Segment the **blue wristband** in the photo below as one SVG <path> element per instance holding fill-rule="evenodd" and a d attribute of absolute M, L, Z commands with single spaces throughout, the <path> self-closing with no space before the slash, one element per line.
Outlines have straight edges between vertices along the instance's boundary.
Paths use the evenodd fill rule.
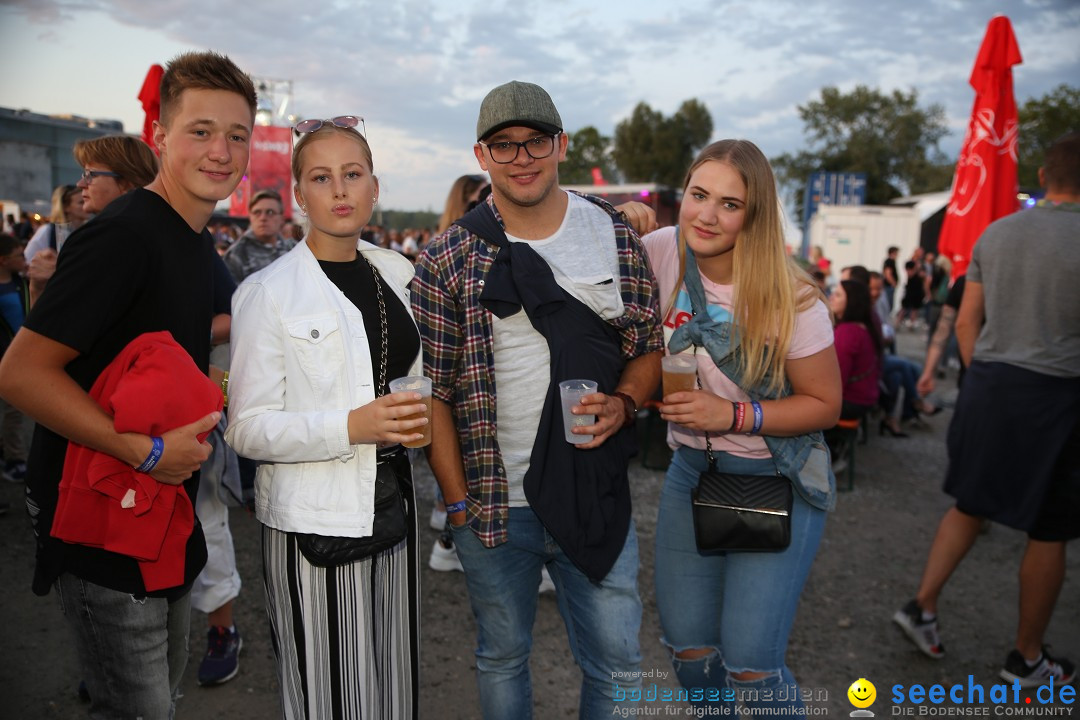
<path fill-rule="evenodd" d="M 459 512 L 465 511 L 466 507 L 466 500 L 462 500 L 454 503 L 446 504 L 445 509 L 448 515 L 453 514 Z"/>
<path fill-rule="evenodd" d="M 163 453 L 164 447 L 164 443 L 162 438 L 156 436 L 151 438 L 152 442 L 152 447 L 149 454 L 142 464 L 135 468 L 136 472 L 146 473 L 150 473 L 159 461 Z"/>
<path fill-rule="evenodd" d="M 758 401 L 752 401 L 751 404 L 754 418 L 752 427 L 749 434 L 757 434 L 761 429 L 763 422 L 763 413 L 761 405 Z"/>

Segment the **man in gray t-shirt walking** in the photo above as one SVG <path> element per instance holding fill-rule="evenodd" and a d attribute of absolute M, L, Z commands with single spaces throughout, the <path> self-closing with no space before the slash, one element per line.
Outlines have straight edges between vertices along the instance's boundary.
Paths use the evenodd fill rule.
<path fill-rule="evenodd" d="M 958 501 L 943 517 L 930 552 L 918 593 L 893 619 L 926 655 L 937 658 L 944 654 L 936 624 L 937 598 L 954 569 L 974 543 L 984 518 L 1026 531 L 1029 538 L 1019 573 L 1020 595 L 1018 634 L 999 676 L 1024 687 L 1070 683 L 1076 676 L 1073 662 L 1048 655 L 1042 641 L 1065 577 L 1065 543 L 1080 536 L 1080 282 L 1080 134 L 1076 131 L 1056 141 L 1048 151 L 1039 179 L 1048 191 L 1038 207 L 1007 216 L 989 226 L 974 247 L 956 327 L 961 356 L 969 367 L 948 436 L 949 468 L 944 489 Z"/>

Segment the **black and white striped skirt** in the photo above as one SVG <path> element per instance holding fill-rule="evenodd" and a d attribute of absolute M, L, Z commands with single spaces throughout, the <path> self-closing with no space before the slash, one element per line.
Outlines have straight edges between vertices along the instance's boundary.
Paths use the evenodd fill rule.
<path fill-rule="evenodd" d="M 418 717 L 419 657 L 419 572 L 414 501 L 411 485 L 403 482 L 411 530 L 408 538 L 394 548 L 345 566 L 323 568 L 310 564 L 300 552 L 293 535 L 263 525 L 262 540 L 265 591 L 278 669 L 283 715 L 288 720 L 405 719 Z"/>

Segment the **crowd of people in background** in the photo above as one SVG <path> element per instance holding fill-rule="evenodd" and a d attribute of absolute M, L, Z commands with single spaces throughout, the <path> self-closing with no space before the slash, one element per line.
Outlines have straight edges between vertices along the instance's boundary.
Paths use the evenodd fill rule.
<path fill-rule="evenodd" d="M 785 655 L 802 588 L 814 561 L 850 440 L 829 432 L 846 420 L 899 442 L 944 409 L 934 391 L 948 363 L 968 372 L 949 436 L 946 490 L 958 501 L 943 519 L 917 593 L 892 620 L 931 659 L 945 654 L 936 619 L 938 595 L 987 518 L 1028 532 L 1017 637 L 1000 674 L 1027 687 L 1073 681 L 1076 666 L 1048 651 L 1043 638 L 1063 579 L 1065 542 L 1080 536 L 1080 308 L 1076 202 L 1080 197 L 1080 135 L 1064 137 L 1047 154 L 1047 204 L 991 225 L 966 276 L 952 280 L 949 260 L 919 246 L 906 258 L 890 246 L 879 271 L 852 264 L 836 273 L 819 246 L 798 263 L 785 248 L 773 169 L 753 142 L 726 139 L 703 148 L 688 170 L 677 226 L 657 229 L 650 210 L 565 192 L 557 177 L 568 143 L 556 105 L 541 87 L 516 81 L 494 88 L 480 105 L 474 151 L 481 171 L 455 180 L 437 226 L 399 229 L 370 224 L 380 185 L 360 117 L 298 122 L 293 158 L 294 198 L 256 188 L 244 222 L 211 215 L 244 174 L 255 99 L 250 79 L 222 55 L 194 53 L 178 57 L 165 74 L 155 152 L 126 135 L 79 141 L 72 150 L 83 172 L 77 184 L 56 187 L 48 218 L 6 217 L 0 241 L 0 449 L 4 479 L 25 484 L 39 548 L 32 590 L 61 596 L 92 710 L 104 717 L 171 717 L 184 664 L 191 607 L 207 614 L 207 647 L 197 672 L 200 685 L 215 685 L 236 677 L 243 642 L 231 611 L 242 587 L 227 519 L 229 507 L 248 506 L 262 524 L 264 585 L 284 717 L 415 717 L 419 710 L 419 555 L 412 463 L 423 461 L 404 447 L 431 424 L 426 456 L 439 487 L 429 524 L 441 533 L 427 560 L 432 570 L 461 572 L 477 625 L 475 666 L 484 718 L 530 718 L 532 685 L 528 664 L 538 592 L 555 591 L 581 673 L 581 718 L 611 716 L 615 676 L 629 689 L 640 685 L 638 550 L 627 479 L 637 411 L 652 400 L 675 450 L 658 503 L 655 590 L 665 644 L 681 686 L 704 691 L 692 703 L 720 707 L 731 689 L 742 703 L 800 716 L 804 707 Z M 707 554 L 696 543 L 690 500 L 703 472 L 785 477 L 793 492 L 790 545 L 774 552 Z M 105 456 L 131 487 L 115 499 L 126 508 L 155 503 L 160 486 L 177 505 L 153 529 L 175 534 L 167 561 L 137 556 L 90 520 L 72 521 L 90 472 L 67 450 L 69 442 Z M 140 352 L 164 353 L 200 379 L 166 424 L 137 411 L 129 424 L 99 378 L 122 385 Z M 341 540 L 375 533 L 375 497 L 388 482 L 398 490 L 411 531 L 386 549 L 325 563 L 309 548 L 311 535 Z M 598 381 L 572 411 L 586 417 L 569 444 L 561 422 L 558 381 L 576 376 Z M 663 355 L 691 356 L 698 367 L 694 390 L 657 394 Z M 421 396 L 390 390 L 391 378 L 423 374 L 432 381 L 431 420 L 413 419 Z M 922 365 L 896 352 L 897 332 L 927 333 Z M 1045 251 L 1009 254 L 1020 238 L 1041 243 Z M 1022 429 L 1000 405 L 1029 408 Z"/>

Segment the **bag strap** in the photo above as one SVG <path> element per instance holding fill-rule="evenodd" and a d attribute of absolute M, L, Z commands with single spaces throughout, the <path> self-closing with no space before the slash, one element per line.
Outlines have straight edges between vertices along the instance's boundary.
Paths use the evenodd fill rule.
<path fill-rule="evenodd" d="M 692 316 L 698 315 L 699 309 L 703 312 L 707 312 L 707 303 L 692 249 L 686 245 L 687 259 L 683 282 L 687 289 L 691 300 Z M 706 446 L 707 470 L 712 472 L 717 470 L 715 456 L 714 456 L 708 431 L 704 431 Z M 736 387 L 740 387 L 738 382 L 724 367 L 714 364 Z M 698 386 L 704 388 L 700 376 L 696 373 Z M 697 345 L 692 345 L 692 353 L 697 356 Z M 779 468 L 776 472 L 779 476 Z"/>

